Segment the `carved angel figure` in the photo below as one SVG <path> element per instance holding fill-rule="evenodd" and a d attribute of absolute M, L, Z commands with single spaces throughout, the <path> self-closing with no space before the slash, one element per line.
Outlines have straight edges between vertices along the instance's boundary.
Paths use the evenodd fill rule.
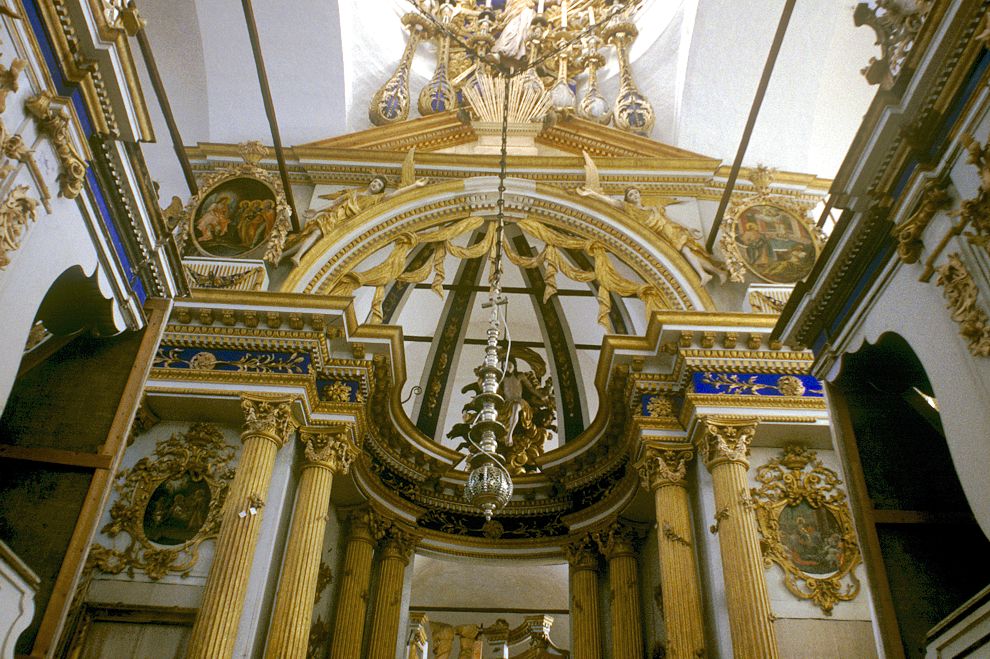
<path fill-rule="evenodd" d="M 318 197 L 331 201 L 330 205 L 318 211 L 307 222 L 301 232 L 290 238 L 289 243 L 283 252 L 283 256 L 291 256 L 292 263 L 297 266 L 308 251 L 318 240 L 327 235 L 335 228 L 350 218 L 379 203 L 419 187 L 425 186 L 428 182 L 426 178 L 415 179 L 415 147 L 407 153 L 404 161 L 399 187 L 390 192 L 385 192 L 389 181 L 382 175 L 375 175 L 365 189 L 351 188 Z"/>
<path fill-rule="evenodd" d="M 499 452 L 506 458 L 506 465 L 510 472 L 518 474 L 535 469 L 535 459 L 542 455 L 544 444 L 557 429 L 555 422 L 555 405 L 552 381 L 546 377 L 546 364 L 540 356 L 529 349 L 512 346 L 505 373 L 499 387 L 503 402 L 498 411 L 498 417 L 508 430 L 504 446 L 499 446 Z M 446 437 L 464 439 L 457 450 L 470 448 L 466 438 L 478 411 L 469 403 L 462 409 L 463 421 L 454 425 Z M 472 383 L 462 388 L 462 393 L 472 392 L 477 395 L 481 390 L 479 383 Z M 519 371 L 517 357 L 529 363 L 534 371 Z"/>
<path fill-rule="evenodd" d="M 660 206 L 642 206 L 640 190 L 632 186 L 626 190 L 622 200 L 606 195 L 601 188 L 598 170 L 594 162 L 588 154 L 584 151 L 585 167 L 585 184 L 575 189 L 579 195 L 594 198 L 624 212 L 655 232 L 666 242 L 676 249 L 686 259 L 701 281 L 702 285 L 707 285 L 713 275 L 718 277 L 721 283 L 725 283 L 727 273 L 723 265 L 714 259 L 699 242 L 700 236 L 669 218 L 665 213 L 666 206 L 677 202 L 667 202 Z"/>

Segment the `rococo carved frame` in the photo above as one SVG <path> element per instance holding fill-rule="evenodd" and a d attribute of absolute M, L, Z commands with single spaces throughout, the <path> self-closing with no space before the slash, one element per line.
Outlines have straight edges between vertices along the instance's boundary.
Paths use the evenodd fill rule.
<path fill-rule="evenodd" d="M 752 489 L 752 498 L 761 534 L 765 540 L 764 559 L 767 569 L 775 562 L 783 569 L 785 586 L 797 597 L 810 600 L 827 615 L 831 614 L 836 602 L 853 600 L 860 591 L 860 583 L 854 571 L 861 559 L 852 521 L 838 474 L 820 463 L 815 452 L 793 445 L 785 448 L 781 457 L 772 459 L 757 470 L 756 479 L 761 485 Z M 793 518 L 803 521 L 802 512 L 818 520 L 795 523 Z"/>
<path fill-rule="evenodd" d="M 111 520 L 101 531 L 112 539 L 125 532 L 131 540 L 123 550 L 95 544 L 91 548 L 89 562 L 104 573 L 118 574 L 124 571 L 133 576 L 135 570 L 142 570 L 155 581 L 170 573 L 178 573 L 186 577 L 197 562 L 199 546 L 203 541 L 215 537 L 219 530 L 222 506 L 235 471 L 231 465 L 236 450 L 225 441 L 222 431 L 212 424 L 196 423 L 186 433 L 177 433 L 157 444 L 153 455 L 140 459 L 132 468 L 121 471 L 114 487 L 117 498 L 110 510 Z M 209 488 L 208 510 L 202 523 L 191 538 L 179 544 L 161 545 L 149 540 L 145 532 L 145 514 L 150 500 L 159 486 L 186 473 Z"/>

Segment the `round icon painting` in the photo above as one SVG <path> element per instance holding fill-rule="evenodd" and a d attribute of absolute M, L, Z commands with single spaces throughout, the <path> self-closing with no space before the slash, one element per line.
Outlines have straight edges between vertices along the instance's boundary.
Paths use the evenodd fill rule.
<path fill-rule="evenodd" d="M 816 245 L 808 226 L 791 212 L 779 207 L 767 204 L 752 205 L 740 214 L 736 221 L 734 239 L 738 247 L 740 259 L 756 275 L 769 282 L 786 284 L 799 281 L 810 273 L 817 256 Z"/>
<path fill-rule="evenodd" d="M 267 184 L 254 178 L 240 177 L 221 182 L 206 194 L 193 215 L 191 234 L 198 248 L 206 254 L 219 257 L 241 257 L 249 255 L 265 243 L 276 221 L 278 211 L 275 193 Z"/>
<path fill-rule="evenodd" d="M 201 477 L 189 471 L 185 471 L 161 483 L 150 496 L 144 513 L 143 528 L 146 538 L 151 542 L 162 545 L 177 545 L 185 543 L 194 538 L 208 518 L 211 493 L 209 486 Z"/>

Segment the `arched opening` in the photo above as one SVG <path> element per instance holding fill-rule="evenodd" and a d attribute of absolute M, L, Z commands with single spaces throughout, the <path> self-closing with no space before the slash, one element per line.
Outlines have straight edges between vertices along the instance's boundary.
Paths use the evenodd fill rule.
<path fill-rule="evenodd" d="M 852 495 L 858 499 L 863 551 L 874 588 L 874 600 L 888 656 L 924 657 L 928 631 L 990 582 L 990 568 L 985 559 L 990 553 L 990 543 L 977 524 L 954 469 L 942 427 L 939 408 L 924 367 L 908 343 L 899 335 L 886 333 L 874 344 L 846 356 L 832 392 L 841 422 L 840 433 Z"/>

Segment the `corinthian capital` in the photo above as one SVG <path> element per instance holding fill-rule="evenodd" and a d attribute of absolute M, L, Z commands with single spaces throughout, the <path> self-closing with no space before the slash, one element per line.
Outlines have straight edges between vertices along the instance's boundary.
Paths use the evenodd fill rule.
<path fill-rule="evenodd" d="M 286 396 L 267 396 L 263 394 L 241 394 L 241 405 L 245 420 L 242 438 L 260 435 L 272 441 L 280 448 L 286 441 L 290 430 L 295 427 L 296 423 L 292 417 L 291 409 L 294 399 Z"/>
<path fill-rule="evenodd" d="M 643 486 L 652 491 L 670 485 L 685 486 L 687 464 L 693 457 L 693 451 L 690 446 L 676 447 L 656 447 L 648 446 L 645 450 L 643 456 L 635 465 L 640 476 Z"/>
<path fill-rule="evenodd" d="M 576 570 L 598 570 L 599 553 L 596 545 L 591 535 L 587 534 L 576 542 L 564 547 L 568 562 Z"/>
<path fill-rule="evenodd" d="M 383 558 L 396 558 L 404 562 L 408 562 L 415 547 L 418 542 L 419 538 L 413 534 L 393 524 L 388 527 L 384 534 L 382 545 Z"/>
<path fill-rule="evenodd" d="M 346 474 L 351 464 L 358 454 L 358 450 L 350 438 L 348 428 L 344 426 L 332 427 L 308 427 L 300 429 L 300 440 L 304 446 L 304 454 L 307 466 L 311 465 L 327 469 L 336 474 Z"/>
<path fill-rule="evenodd" d="M 703 418 L 704 428 L 698 439 L 698 451 L 709 470 L 722 463 L 731 462 L 740 464 L 748 468 L 749 447 L 754 435 L 758 423 L 757 419 L 726 420 L 715 418 Z"/>
<path fill-rule="evenodd" d="M 605 530 L 595 534 L 595 539 L 602 553 L 608 560 L 625 555 L 636 555 L 636 546 L 639 536 L 633 528 L 621 522 L 617 521 Z"/>

